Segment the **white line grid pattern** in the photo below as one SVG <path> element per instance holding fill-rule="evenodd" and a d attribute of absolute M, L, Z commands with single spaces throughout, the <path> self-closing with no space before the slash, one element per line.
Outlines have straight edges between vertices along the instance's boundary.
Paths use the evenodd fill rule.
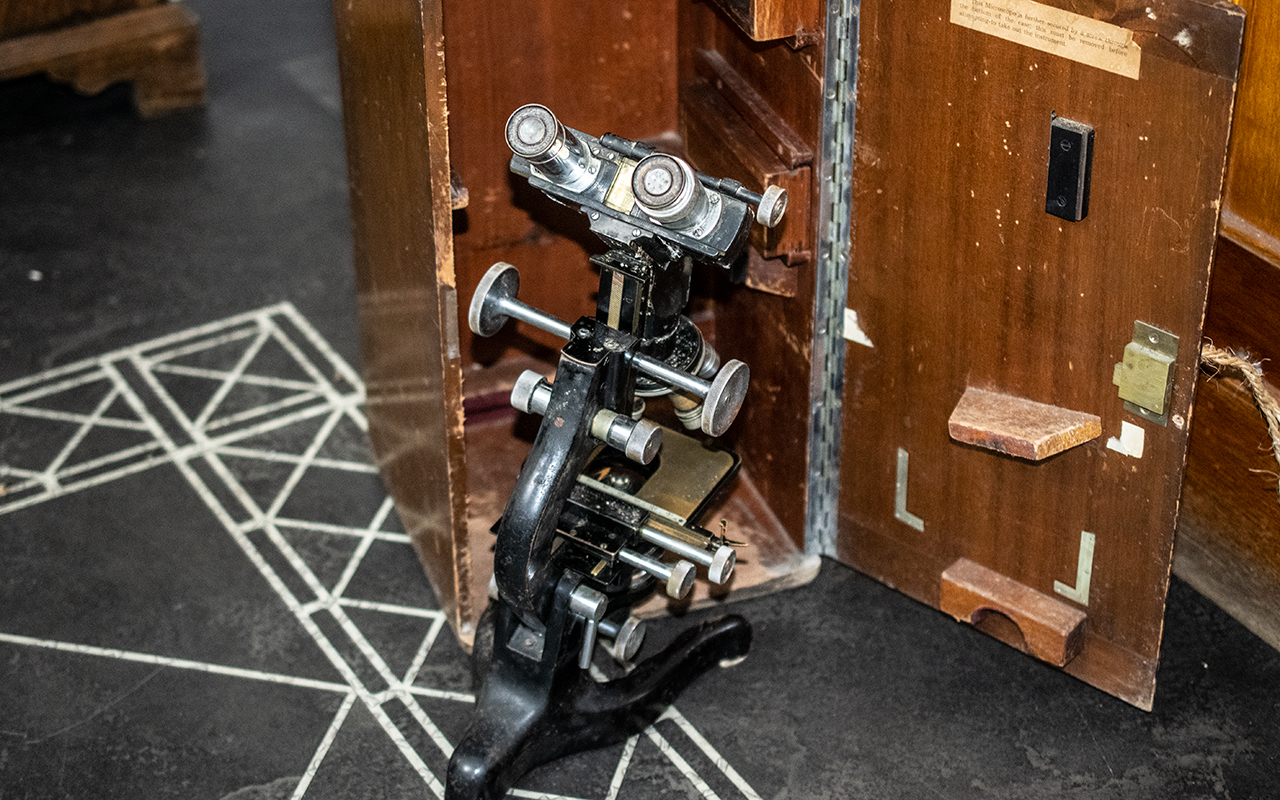
<path fill-rule="evenodd" d="M 343 680 L 339 683 L 126 650 L 0 633 L 1 643 L 284 684 L 343 696 L 342 701 L 291 796 L 304 799 L 353 708 L 362 703 L 433 796 L 444 797 L 443 775 L 431 767 L 386 710 L 397 700 L 435 752 L 426 754 L 436 765 L 446 763 L 454 747 L 419 699 L 471 705 L 473 694 L 421 684 L 422 670 L 447 621 L 439 609 L 347 596 L 353 579 L 375 543 L 409 544 L 409 537 L 397 529 L 391 499 L 384 495 L 371 517 L 340 520 L 299 518 L 295 492 L 307 478 L 321 471 L 377 479 L 376 467 L 336 444 L 339 430 L 367 432 L 363 387 L 356 373 L 287 301 L 0 385 L 0 516 L 160 466 L 175 466 Z M 624 744 L 603 800 L 627 797 L 627 773 L 641 739 L 648 739 L 702 798 L 720 798 L 689 760 L 709 763 L 719 786 L 732 785 L 735 796 L 759 800 L 758 794 L 674 706 L 654 726 Z M 348 612 L 422 621 L 428 627 L 406 670 L 397 673 Z M 326 583 L 291 542 L 289 533 L 299 531 L 356 542 L 337 579 Z M 285 478 L 265 491 L 245 478 L 254 466 L 270 465 Z M 553 800 L 588 800 L 584 798 L 514 789 L 509 796 Z M 302 448 L 275 445 L 302 430 Z M 335 627 L 350 643 L 335 641 Z"/>

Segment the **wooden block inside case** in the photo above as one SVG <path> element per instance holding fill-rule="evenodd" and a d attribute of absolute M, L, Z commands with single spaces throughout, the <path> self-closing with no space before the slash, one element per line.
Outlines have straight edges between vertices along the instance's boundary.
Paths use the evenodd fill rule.
<path fill-rule="evenodd" d="M 1009 395 L 967 387 L 948 420 L 948 431 L 954 440 L 1033 461 L 1039 461 L 1096 438 L 1101 434 L 1101 419 L 1095 415 L 1070 410 Z"/>
<path fill-rule="evenodd" d="M 1082 644 L 1087 615 L 1082 611 L 962 557 L 943 571 L 941 578 L 939 609 L 959 620 L 982 627 L 991 614 L 999 615 L 1016 627 L 1016 635 L 1006 642 L 1056 666 L 1064 666 L 1077 655 Z"/>

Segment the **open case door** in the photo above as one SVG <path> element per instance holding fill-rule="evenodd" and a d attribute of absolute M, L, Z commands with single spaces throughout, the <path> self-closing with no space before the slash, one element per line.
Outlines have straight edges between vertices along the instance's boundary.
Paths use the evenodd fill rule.
<path fill-rule="evenodd" d="M 1144 709 L 1152 700 L 1242 33 L 1243 13 L 1227 3 L 987 0 L 869 1 L 863 3 L 849 306 L 856 311 L 862 344 L 849 344 L 845 390 L 839 558 Z"/>
<path fill-rule="evenodd" d="M 364 382 L 370 434 L 379 469 L 446 614 L 457 629 L 463 619 L 472 619 L 468 595 L 469 563 L 456 555 L 465 543 L 466 480 L 462 418 L 461 358 L 459 353 L 451 219 L 450 178 L 443 53 L 440 49 L 441 12 L 437 3 L 361 1 L 334 3 L 348 160 Z"/>

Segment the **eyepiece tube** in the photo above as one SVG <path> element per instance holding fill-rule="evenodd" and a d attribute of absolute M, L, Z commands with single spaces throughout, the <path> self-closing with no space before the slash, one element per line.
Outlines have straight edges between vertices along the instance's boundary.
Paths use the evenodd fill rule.
<path fill-rule="evenodd" d="M 594 159 L 568 128 L 564 127 L 550 110 L 540 104 L 528 104 L 517 109 L 509 118 L 506 125 L 506 140 L 513 153 L 527 160 L 545 177 L 555 183 L 575 188 L 580 184 L 589 184 L 593 173 L 591 169 Z"/>

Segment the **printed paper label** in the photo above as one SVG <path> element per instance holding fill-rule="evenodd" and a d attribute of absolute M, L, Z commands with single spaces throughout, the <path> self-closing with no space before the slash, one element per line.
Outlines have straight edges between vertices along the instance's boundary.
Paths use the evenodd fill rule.
<path fill-rule="evenodd" d="M 1134 79 L 1140 76 L 1141 49 L 1133 40 L 1132 32 L 1124 28 L 1029 0 L 952 0 L 950 22 L 964 27 Z"/>

